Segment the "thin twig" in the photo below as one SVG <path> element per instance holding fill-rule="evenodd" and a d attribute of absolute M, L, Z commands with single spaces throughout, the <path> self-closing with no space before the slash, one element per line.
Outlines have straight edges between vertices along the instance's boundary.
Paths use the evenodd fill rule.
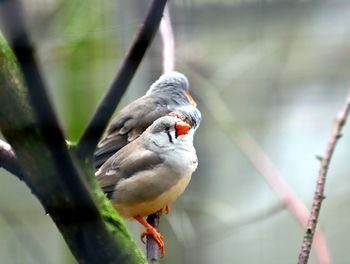
<path fill-rule="evenodd" d="M 317 182 L 316 189 L 311 210 L 310 216 L 308 221 L 307 226 L 298 260 L 298 264 L 307 264 L 309 256 L 317 224 L 322 203 L 324 198 L 324 194 L 326 178 L 332 156 L 337 143 L 342 136 L 341 132 L 346 122 L 350 109 L 350 88 L 348 94 L 346 101 L 346 104 L 340 112 L 339 112 L 334 124 L 332 133 L 323 157 L 321 159 L 321 165 Z"/>
<path fill-rule="evenodd" d="M 268 185 L 272 188 L 286 207 L 300 223 L 304 227 L 306 226 L 309 213 L 307 208 L 303 202 L 298 199 L 282 176 L 282 174 L 273 162 L 253 138 L 249 134 L 246 130 L 238 125 L 224 100 L 221 97 L 213 85 L 210 85 L 209 81 L 197 73 L 192 70 L 194 74 L 192 77 L 201 89 L 201 95 L 213 117 L 219 125 L 230 137 L 239 148 L 241 151 L 265 180 Z M 315 239 L 315 251 L 320 264 L 329 264 L 330 260 L 326 244 L 326 241 L 322 233 L 319 229 L 316 229 L 317 239 Z"/>
<path fill-rule="evenodd" d="M 21 180 L 23 180 L 23 172 L 15 154 L 12 148 L 9 144 L 4 141 L 0 140 L 0 167 L 2 167 L 11 173 L 16 176 Z"/>
<path fill-rule="evenodd" d="M 160 30 L 163 47 L 163 73 L 168 72 L 174 70 L 175 64 L 175 42 L 174 35 L 171 23 L 169 7 L 168 5 L 165 6 L 163 19 L 161 21 L 160 26 Z"/>
<path fill-rule="evenodd" d="M 108 89 L 104 95 L 97 109 L 83 133 L 77 146 L 77 152 L 80 157 L 91 159 L 97 144 L 113 113 L 121 98 L 125 92 L 139 65 L 145 53 L 156 33 L 160 23 L 165 5 L 167 1 L 165 0 L 153 0 L 140 30 L 133 42 L 117 74 L 112 81 Z"/>
<path fill-rule="evenodd" d="M 175 44 L 172 26 L 171 24 L 170 15 L 169 9 L 167 4 L 164 10 L 164 15 L 162 20 L 160 24 L 160 33 L 162 41 L 163 46 L 163 50 L 162 54 L 163 58 L 163 72 L 166 72 L 174 70 L 175 60 Z M 153 264 L 158 263 L 160 254 L 160 249 L 155 239 L 151 236 L 147 236 L 146 246 L 147 256 L 148 261 Z M 155 213 L 147 216 L 147 221 L 150 225 L 159 230 L 160 213 Z"/>

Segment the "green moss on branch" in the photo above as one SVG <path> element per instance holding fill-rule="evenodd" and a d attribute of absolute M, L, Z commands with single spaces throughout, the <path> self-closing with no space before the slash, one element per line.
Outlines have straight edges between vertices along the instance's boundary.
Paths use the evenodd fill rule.
<path fill-rule="evenodd" d="M 60 165 L 52 148 L 47 141 L 43 140 L 43 133 L 29 103 L 27 91 L 24 86 L 22 78 L 14 57 L 5 40 L 0 33 L 0 127 L 3 134 L 15 151 L 18 159 L 25 173 L 24 180 L 56 224 L 72 252 L 80 263 L 146 263 L 145 258 L 134 242 L 123 221 L 115 211 L 103 194 L 94 176 L 92 167 L 88 164 L 75 160 L 74 155 L 68 154 L 73 163 L 77 175 L 85 175 L 78 180 L 70 181 L 68 175 L 63 175 L 64 168 L 57 169 Z M 81 194 L 92 198 L 83 204 L 79 203 Z M 72 187 L 73 182 L 76 186 Z"/>

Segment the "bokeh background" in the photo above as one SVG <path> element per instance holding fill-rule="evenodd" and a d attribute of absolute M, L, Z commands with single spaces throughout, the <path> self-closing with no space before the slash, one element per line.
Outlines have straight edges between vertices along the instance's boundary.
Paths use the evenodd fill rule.
<path fill-rule="evenodd" d="M 176 38 L 176 69 L 187 75 L 191 83 L 191 90 L 203 115 L 203 120 L 195 139 L 199 160 L 199 167 L 184 195 L 174 204 L 171 214 L 161 219 L 161 231 L 165 237 L 166 256 L 161 263 L 257 263 L 282 264 L 296 263 L 304 231 L 298 221 L 283 205 L 280 199 L 241 150 L 246 144 L 242 138 L 248 138 L 256 143 L 275 165 L 293 193 L 310 209 L 319 166 L 315 156 L 324 152 L 336 114 L 344 102 L 350 83 L 350 2 L 345 0 L 178 0 L 171 1 L 170 10 Z M 122 1 L 100 0 L 24 0 L 27 20 L 51 97 L 69 140 L 77 140 L 113 76 L 145 13 L 147 1 L 134 0 Z M 54 224 L 25 184 L 2 169 L 0 173 L 0 262 L 11 264 L 45 264 L 76 263 Z M 350 126 L 346 126 L 332 162 L 326 186 L 326 199 L 321 210 L 320 225 L 326 239 L 332 263 L 349 264 L 350 185 L 347 181 L 350 175 Z M 158 35 L 121 102 L 120 107 L 142 95 L 161 73 L 162 47 Z M 142 229 L 137 223 L 128 222 L 137 240 Z M 309 263 L 318 263 L 313 252 Z M 265 161 L 258 159 L 263 167 Z"/>

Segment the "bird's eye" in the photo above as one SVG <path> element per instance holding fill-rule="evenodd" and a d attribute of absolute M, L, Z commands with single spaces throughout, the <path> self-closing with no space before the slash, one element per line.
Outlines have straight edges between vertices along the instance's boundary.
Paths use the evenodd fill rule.
<path fill-rule="evenodd" d="M 169 131 L 170 129 L 169 125 L 168 127 L 167 125 L 164 129 L 165 131 Z"/>

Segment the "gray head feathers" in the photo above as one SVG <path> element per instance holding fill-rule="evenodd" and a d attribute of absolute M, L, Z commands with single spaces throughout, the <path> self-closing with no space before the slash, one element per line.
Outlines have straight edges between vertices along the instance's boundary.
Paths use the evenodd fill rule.
<path fill-rule="evenodd" d="M 176 88 L 180 89 L 185 92 L 189 89 L 189 82 L 187 78 L 184 74 L 174 71 L 170 71 L 172 72 L 163 73 L 165 74 L 161 75 L 159 79 L 152 84 L 150 88 L 147 92 L 146 95 L 150 95 L 151 94 L 165 91 L 169 89 L 173 89 Z"/>
<path fill-rule="evenodd" d="M 202 118 L 201 113 L 197 108 L 191 105 L 186 105 L 178 107 L 177 107 L 175 111 L 176 112 L 188 118 L 191 123 L 192 128 L 195 130 L 199 127 L 200 123 Z"/>
<path fill-rule="evenodd" d="M 173 116 L 168 116 L 168 115 L 159 118 L 153 122 L 153 124 L 148 127 L 146 131 L 150 132 L 151 133 L 158 133 L 163 131 L 167 129 L 167 130 L 171 130 L 171 129 L 175 130 L 175 125 L 177 122 L 181 122 L 183 121 L 178 118 Z"/>

